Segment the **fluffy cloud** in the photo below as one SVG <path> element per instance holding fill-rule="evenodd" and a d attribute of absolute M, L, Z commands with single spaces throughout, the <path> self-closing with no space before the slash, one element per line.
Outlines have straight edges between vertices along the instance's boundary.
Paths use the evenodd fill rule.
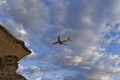
<path fill-rule="evenodd" d="M 28 57 L 26 57 L 26 60 L 38 60 L 36 64 L 40 64 L 39 66 L 23 67 L 20 68 L 18 72 L 23 73 L 25 73 L 25 75 L 29 80 L 53 80 L 53 78 L 57 80 L 114 80 L 114 78 L 119 77 L 120 71 L 120 58 L 119 54 L 108 54 L 106 51 L 106 46 L 110 45 L 110 43 L 114 41 L 119 44 L 119 39 L 118 34 L 113 35 L 111 32 L 116 31 L 116 33 L 119 33 L 119 27 L 115 29 L 116 25 L 120 23 L 119 15 L 118 15 L 120 10 L 119 7 L 120 2 L 118 0 L 114 1 L 115 0 L 110 0 L 109 2 L 104 0 L 90 0 L 92 1 L 86 0 L 74 0 L 70 1 L 66 0 L 45 0 L 47 1 L 41 0 L 32 0 L 28 1 L 24 0 L 16 1 L 15 0 L 9 1 L 5 0 L 1 0 L 0 6 L 1 6 L 0 10 L 1 14 L 0 15 L 0 19 L 2 24 L 6 25 L 6 28 L 17 37 L 27 42 L 36 55 Z M 72 39 L 72 41 L 66 46 L 51 46 L 51 42 L 55 40 L 58 35 L 64 36 L 62 38 L 66 37 L 67 35 L 71 35 Z M 46 53 L 40 53 L 40 54 L 35 51 L 37 47 L 39 48 L 38 44 L 45 46 L 46 48 L 50 48 L 52 50 L 50 53 L 46 51 Z M 107 35 L 111 36 L 108 39 L 108 36 L 106 38 L 106 34 Z M 30 73 L 28 75 L 26 72 Z M 29 75 L 34 75 L 34 78 L 33 76 Z M 29 79 L 30 76 L 31 79 Z"/>

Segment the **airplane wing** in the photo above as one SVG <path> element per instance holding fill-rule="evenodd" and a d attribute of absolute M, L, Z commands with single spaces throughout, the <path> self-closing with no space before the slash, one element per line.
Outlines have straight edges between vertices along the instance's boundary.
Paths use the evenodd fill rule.
<path fill-rule="evenodd" d="M 52 43 L 53 45 L 58 44 L 60 44 L 61 43 L 60 36 L 58 36 L 58 41 Z"/>
<path fill-rule="evenodd" d="M 61 42 L 60 37 L 59 35 L 58 38 L 58 42 Z"/>

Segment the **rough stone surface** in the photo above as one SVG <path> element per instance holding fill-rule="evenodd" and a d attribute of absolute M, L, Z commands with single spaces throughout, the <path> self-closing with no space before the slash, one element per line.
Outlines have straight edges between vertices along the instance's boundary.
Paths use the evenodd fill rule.
<path fill-rule="evenodd" d="M 32 52 L 26 47 L 25 48 L 24 42 L 15 38 L 14 36 L 9 33 L 9 31 L 7 31 L 1 24 L 0 27 L 0 80 L 27 80 L 26 78 L 17 73 L 16 72 L 17 68 L 18 70 L 18 61 L 27 55 L 28 55 Z"/>

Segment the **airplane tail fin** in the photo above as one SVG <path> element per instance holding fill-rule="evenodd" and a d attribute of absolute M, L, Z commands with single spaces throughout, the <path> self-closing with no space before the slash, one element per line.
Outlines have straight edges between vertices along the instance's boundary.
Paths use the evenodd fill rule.
<path fill-rule="evenodd" d="M 67 40 L 72 41 L 70 35 L 69 37 L 68 35 Z"/>

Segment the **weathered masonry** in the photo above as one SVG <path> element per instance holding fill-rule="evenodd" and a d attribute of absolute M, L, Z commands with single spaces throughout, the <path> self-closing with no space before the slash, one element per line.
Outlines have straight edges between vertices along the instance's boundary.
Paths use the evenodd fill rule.
<path fill-rule="evenodd" d="M 9 31 L 5 29 L 1 24 L 0 26 L 0 80 L 27 80 L 26 78 L 17 73 L 16 72 L 17 68 L 18 70 L 18 61 L 24 57 L 30 54 L 32 52 L 26 47 L 25 46 L 25 45 L 23 41 L 16 39 L 12 34 L 11 35 Z"/>

